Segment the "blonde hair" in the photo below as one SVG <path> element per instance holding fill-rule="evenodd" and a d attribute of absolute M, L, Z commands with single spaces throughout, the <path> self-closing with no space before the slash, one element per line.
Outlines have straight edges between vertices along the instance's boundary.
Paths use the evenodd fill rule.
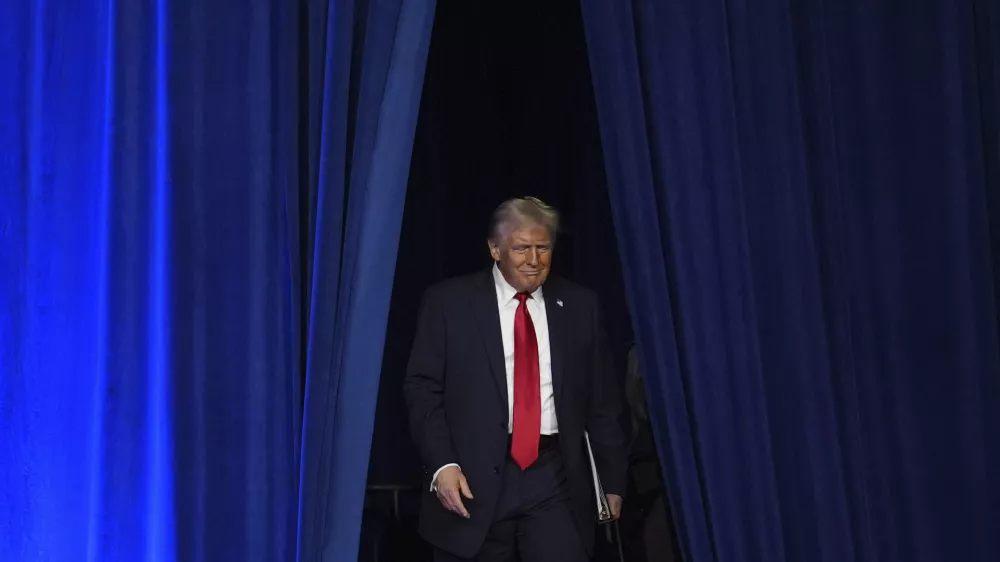
<path fill-rule="evenodd" d="M 500 204 L 492 214 L 489 229 L 489 240 L 495 243 L 502 241 L 509 232 L 502 232 L 507 227 L 513 226 L 515 228 L 529 224 L 537 224 L 546 228 L 554 239 L 559 230 L 560 216 L 556 209 L 537 198 L 529 196 L 525 197 L 508 199 Z"/>

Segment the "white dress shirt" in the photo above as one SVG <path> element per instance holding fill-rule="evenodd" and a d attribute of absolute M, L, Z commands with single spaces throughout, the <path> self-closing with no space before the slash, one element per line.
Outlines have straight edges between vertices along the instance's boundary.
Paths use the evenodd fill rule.
<path fill-rule="evenodd" d="M 543 291 L 541 286 L 531 294 L 531 298 L 525 302 L 534 327 L 538 350 L 540 384 L 541 418 L 540 434 L 551 435 L 558 433 L 558 427 L 553 390 L 550 342 Z M 514 329 L 515 317 L 519 302 L 516 298 L 517 291 L 504 278 L 496 264 L 492 271 L 496 291 L 504 353 L 507 388 L 508 433 L 512 433 L 513 423 L 514 381 Z M 441 467 L 433 474 L 431 490 L 436 490 L 437 477 L 444 468 L 460 465 L 452 463 Z"/>
<path fill-rule="evenodd" d="M 540 286 L 532 293 L 531 298 L 525 302 L 534 327 L 537 341 L 539 365 L 541 412 L 541 435 L 550 435 L 559 433 L 554 403 L 548 326 L 543 291 Z M 508 433 L 512 432 L 514 394 L 514 327 L 516 312 L 519 302 L 516 298 L 517 291 L 504 279 L 498 268 L 494 265 L 493 274 L 497 296 L 504 353 L 507 385 Z"/>

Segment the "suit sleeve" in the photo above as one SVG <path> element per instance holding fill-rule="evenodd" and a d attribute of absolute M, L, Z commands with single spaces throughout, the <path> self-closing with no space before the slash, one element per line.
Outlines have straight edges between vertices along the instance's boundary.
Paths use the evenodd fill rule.
<path fill-rule="evenodd" d="M 425 293 L 420 308 L 415 336 L 404 381 L 404 394 L 408 409 L 412 437 L 426 468 L 433 472 L 448 464 L 458 463 L 445 413 L 445 378 L 446 330 L 442 300 L 432 288 Z"/>
<path fill-rule="evenodd" d="M 627 446 L 621 420 L 624 396 L 616 373 L 602 313 L 595 297 L 593 309 L 592 329 L 593 333 L 592 388 L 588 405 L 586 425 L 593 449 L 595 459 L 605 493 L 624 496 L 627 484 Z"/>

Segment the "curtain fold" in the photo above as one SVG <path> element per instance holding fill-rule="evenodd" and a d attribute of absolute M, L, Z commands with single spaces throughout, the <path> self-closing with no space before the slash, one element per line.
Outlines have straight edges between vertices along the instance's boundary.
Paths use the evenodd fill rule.
<path fill-rule="evenodd" d="M 435 5 L 434 0 L 377 0 L 370 2 L 336 2 L 327 13 L 326 77 L 338 85 L 349 79 L 350 89 L 323 88 L 322 94 L 309 96 L 316 103 L 309 113 L 321 116 L 321 148 L 317 159 L 310 163 L 320 181 L 310 188 L 309 199 L 317 202 L 308 322 L 308 345 L 299 506 L 298 560 L 336 561 L 356 558 L 388 313 L 408 175 Z M 321 12 L 325 1 L 310 6 Z M 352 21 L 353 14 L 366 15 Z"/>
<path fill-rule="evenodd" d="M 296 368 L 286 358 L 284 274 L 278 263 L 289 247 L 276 210 L 295 162 L 283 156 L 275 122 L 295 119 L 294 106 L 273 106 L 280 86 L 272 84 L 271 65 L 295 63 L 294 52 L 277 52 L 279 5 L 259 1 L 227 4 L 98 2 L 56 6 L 45 3 L 5 3 L 4 26 L 16 40 L 4 53 L 20 63 L 3 66 L 0 90 L 13 93 L 0 108 L 9 127 L 0 179 L 2 205 L 4 273 L 0 278 L 5 326 L 0 341 L 2 507 L 0 513 L 0 558 L 7 560 L 207 560 L 224 555 L 247 560 L 278 560 L 294 555 L 296 468 Z"/>
<path fill-rule="evenodd" d="M 355 557 L 385 325 L 412 141 L 434 5 L 433 0 L 314 1 L 310 2 L 161 0 L 150 3 L 95 0 L 81 3 L 7 2 L 0 5 L 0 552 L 2 560 L 341 560 Z"/>
<path fill-rule="evenodd" d="M 997 452 L 1000 365 L 994 290 L 997 168 L 996 15 L 991 3 L 916 2 L 903 11 L 884 2 L 678 2 L 583 0 L 584 18 L 616 229 L 657 438 L 684 552 L 690 561 L 864 560 L 869 561 L 990 560 L 1000 545 L 988 529 L 1000 524 Z"/>

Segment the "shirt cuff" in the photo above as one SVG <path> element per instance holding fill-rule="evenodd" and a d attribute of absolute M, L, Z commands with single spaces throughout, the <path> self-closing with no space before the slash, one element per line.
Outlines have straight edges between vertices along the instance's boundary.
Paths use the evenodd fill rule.
<path fill-rule="evenodd" d="M 434 474 L 432 478 L 430 489 L 431 492 L 437 492 L 437 482 L 438 476 L 442 470 L 448 467 L 458 467 L 461 471 L 461 467 L 455 463 L 450 463 L 444 465 L 437 470 Z"/>

